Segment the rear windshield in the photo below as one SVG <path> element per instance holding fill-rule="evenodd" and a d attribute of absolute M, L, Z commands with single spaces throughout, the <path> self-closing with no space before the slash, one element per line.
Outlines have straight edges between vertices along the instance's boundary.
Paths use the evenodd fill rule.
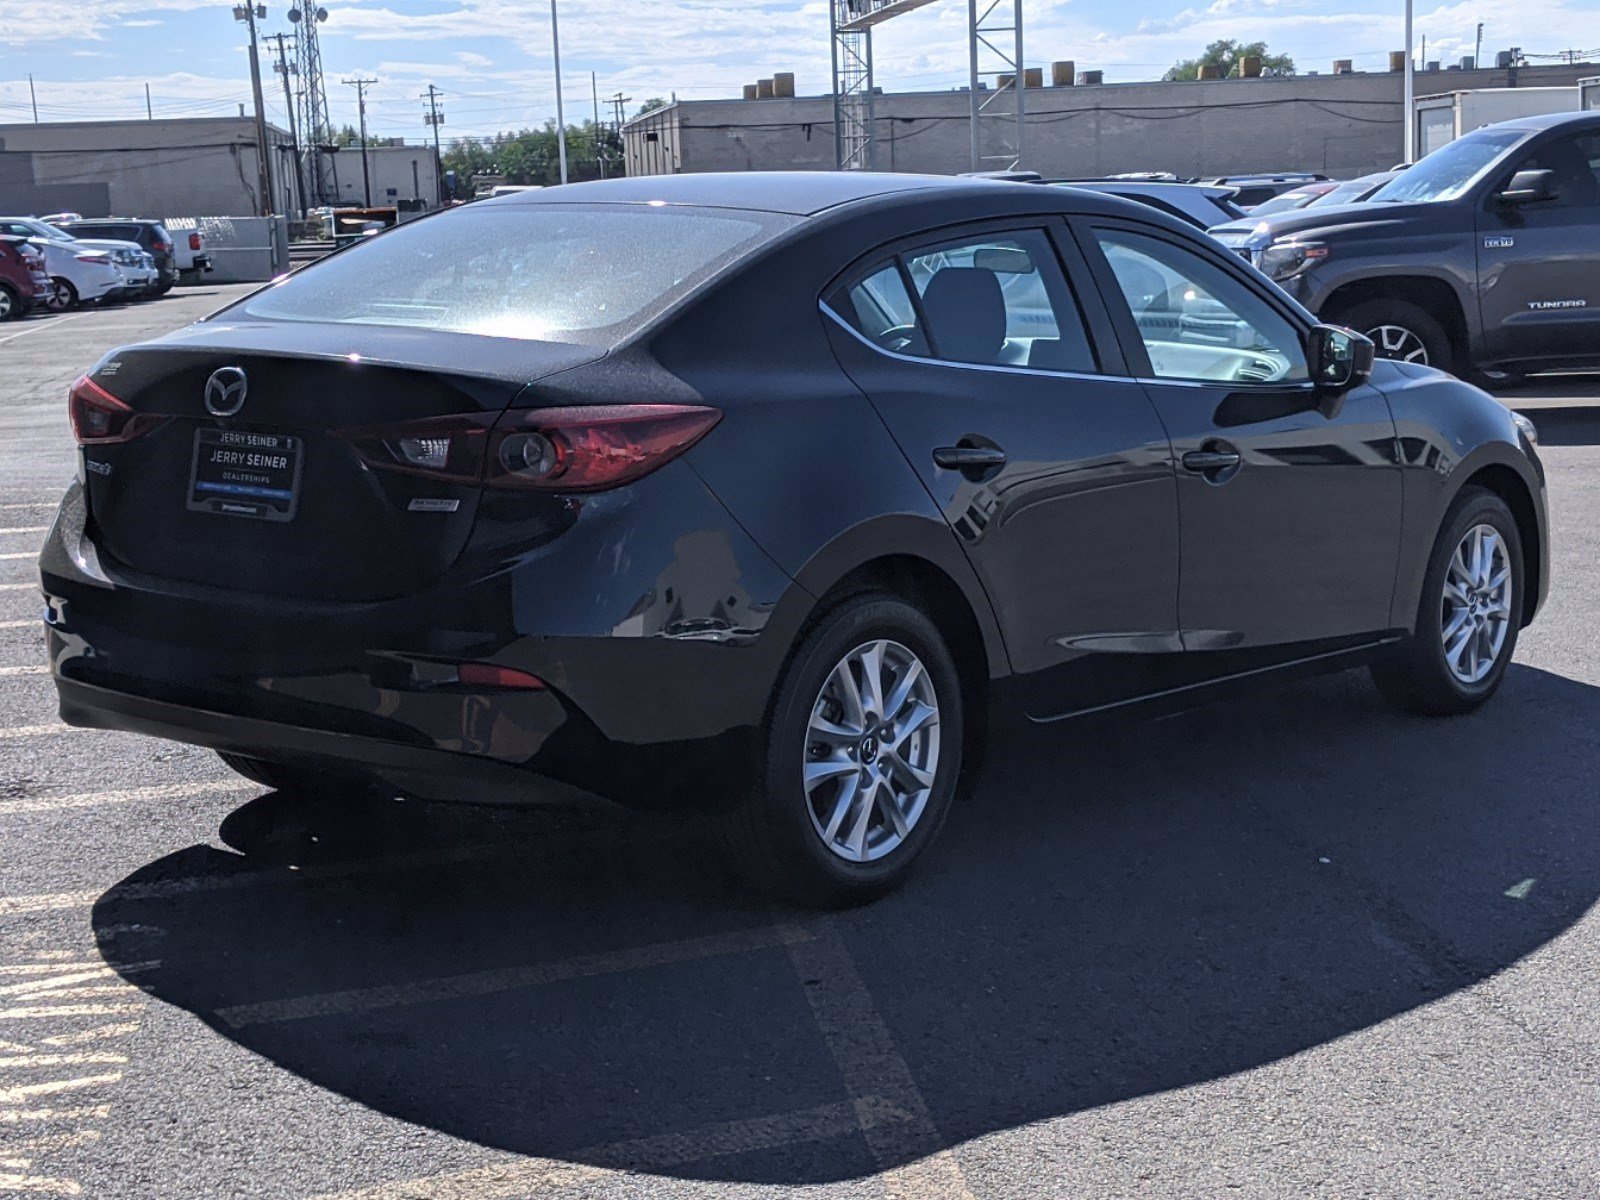
<path fill-rule="evenodd" d="M 244 303 L 242 311 L 255 317 L 306 322 L 406 326 L 507 338 L 606 345 L 642 326 L 689 290 L 797 222 L 800 218 L 747 211 L 641 205 L 494 204 L 470 206 L 399 227 L 294 274 Z"/>

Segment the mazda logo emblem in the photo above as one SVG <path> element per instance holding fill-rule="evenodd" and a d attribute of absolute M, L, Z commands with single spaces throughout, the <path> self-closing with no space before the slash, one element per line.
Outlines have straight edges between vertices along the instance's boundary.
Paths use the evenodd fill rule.
<path fill-rule="evenodd" d="M 218 369 L 211 374 L 205 386 L 204 399 L 206 409 L 215 416 L 225 417 L 237 414 L 244 404 L 248 390 L 247 373 L 239 366 L 226 366 Z"/>

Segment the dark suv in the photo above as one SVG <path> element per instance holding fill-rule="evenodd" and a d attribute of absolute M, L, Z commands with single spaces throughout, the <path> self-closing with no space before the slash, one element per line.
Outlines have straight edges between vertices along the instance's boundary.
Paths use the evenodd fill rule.
<path fill-rule="evenodd" d="M 1565 113 L 1521 118 L 1475 130 L 1427 156 L 1360 204 L 1319 207 L 1219 225 L 1211 234 L 1247 258 L 1321 318 L 1366 332 L 1385 357 L 1432 365 L 1461 374 L 1506 378 L 1533 371 L 1600 366 L 1600 113 Z"/>
<path fill-rule="evenodd" d="M 159 282 L 150 294 L 163 296 L 178 283 L 179 271 L 174 253 L 174 238 L 159 221 L 116 218 L 73 220 L 60 226 L 75 237 L 85 239 L 112 239 L 135 242 L 153 257 L 159 274 Z"/>

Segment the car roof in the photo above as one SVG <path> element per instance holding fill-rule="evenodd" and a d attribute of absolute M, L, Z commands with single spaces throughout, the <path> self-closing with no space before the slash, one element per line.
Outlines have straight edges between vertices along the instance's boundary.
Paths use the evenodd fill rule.
<path fill-rule="evenodd" d="M 1564 112 L 1530 115 L 1511 119 L 1498 123 L 1498 127 L 1531 130 L 1543 130 L 1570 125 L 1577 127 L 1592 126 L 1600 127 L 1600 113 L 1592 111 Z"/>
<path fill-rule="evenodd" d="M 682 205 L 766 211 L 808 217 L 841 205 L 921 191 L 962 192 L 993 196 L 996 189 L 1012 192 L 1016 185 L 991 179 L 875 172 L 800 171 L 754 171 L 648 176 L 578 183 L 477 201 L 478 205 L 577 203 L 647 203 L 653 201 Z"/>

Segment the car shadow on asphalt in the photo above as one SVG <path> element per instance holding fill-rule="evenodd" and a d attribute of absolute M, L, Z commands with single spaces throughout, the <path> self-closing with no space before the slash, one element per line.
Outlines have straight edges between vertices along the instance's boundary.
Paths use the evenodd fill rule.
<path fill-rule="evenodd" d="M 1591 800 L 1600 762 L 1600 689 L 1538 669 L 1514 665 L 1497 700 L 1473 717 L 1431 722 L 1392 714 L 1359 673 L 1338 676 L 1160 721 L 1087 731 L 1053 727 L 997 733 L 976 792 L 958 807 L 929 863 L 904 891 L 868 908 L 825 916 L 763 906 L 732 886 L 699 829 L 672 821 L 393 804 L 353 822 L 273 793 L 232 814 L 223 835 L 247 854 L 195 845 L 152 863 L 104 893 L 92 915 L 108 959 L 150 964 L 129 979 L 285 1071 L 393 1117 L 519 1155 L 707 1180 L 802 1184 L 858 1177 L 999 1130 L 1222 1077 L 1324 1044 L 1483 981 L 1568 929 L 1600 896 L 1600 811 Z"/>

